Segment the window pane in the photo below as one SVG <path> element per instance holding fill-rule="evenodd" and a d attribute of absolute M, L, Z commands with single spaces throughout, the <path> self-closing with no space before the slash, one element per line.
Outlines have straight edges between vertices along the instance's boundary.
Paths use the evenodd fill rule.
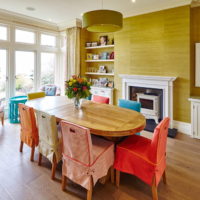
<path fill-rule="evenodd" d="M 7 27 L 3 26 L 0 26 L 0 40 L 7 40 Z"/>
<path fill-rule="evenodd" d="M 56 46 L 56 37 L 51 35 L 41 34 L 41 45 L 54 46 Z"/>
<path fill-rule="evenodd" d="M 35 66 L 34 59 L 34 52 L 16 51 L 15 55 L 16 57 L 16 86 L 15 84 L 16 90 L 16 95 L 24 95 L 33 90 L 34 86 L 34 64 Z"/>
<path fill-rule="evenodd" d="M 7 51 L 5 50 L 0 50 L 0 100 L 5 100 L 6 96 L 6 75 L 7 59 Z"/>
<path fill-rule="evenodd" d="M 35 43 L 35 34 L 36 33 L 27 31 L 16 29 L 15 34 L 15 41 L 18 42 L 33 44 Z"/>
<path fill-rule="evenodd" d="M 50 84 L 54 84 L 54 71 L 56 63 L 56 57 L 54 53 L 41 53 L 41 85 Z"/>

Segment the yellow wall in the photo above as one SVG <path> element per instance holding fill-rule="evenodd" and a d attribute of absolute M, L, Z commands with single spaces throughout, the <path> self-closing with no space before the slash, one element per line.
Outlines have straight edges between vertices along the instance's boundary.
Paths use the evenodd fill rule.
<path fill-rule="evenodd" d="M 195 87 L 195 43 L 200 43 L 200 7 L 196 7 L 191 9 L 191 95 L 194 96 L 200 96 L 200 87 Z"/>
<path fill-rule="evenodd" d="M 174 120 L 186 122 L 190 122 L 190 105 L 187 98 L 190 96 L 190 6 L 184 6 L 176 8 L 161 11 L 132 17 L 124 19 L 124 26 L 122 30 L 114 34 L 115 40 L 115 78 L 114 76 L 116 90 L 115 95 L 115 104 L 121 96 L 122 89 L 121 80 L 118 74 L 133 74 L 148 75 L 171 76 L 177 76 L 178 78 L 175 83 L 174 88 Z M 82 38 L 86 38 L 85 34 L 89 36 L 89 39 L 95 37 L 85 31 Z M 82 65 L 83 72 L 85 65 Z M 86 41 L 82 40 L 83 44 Z"/>

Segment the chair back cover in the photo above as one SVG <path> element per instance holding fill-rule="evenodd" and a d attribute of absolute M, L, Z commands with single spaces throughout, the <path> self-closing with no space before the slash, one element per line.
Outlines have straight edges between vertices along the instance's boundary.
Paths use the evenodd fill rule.
<path fill-rule="evenodd" d="M 46 92 L 36 92 L 34 93 L 29 93 L 27 94 L 28 98 L 28 100 L 36 99 L 37 98 L 41 98 L 46 96 L 45 93 Z"/>
<path fill-rule="evenodd" d="M 100 103 L 109 104 L 109 99 L 110 98 L 101 96 L 95 95 L 92 96 L 92 101 Z"/>
<path fill-rule="evenodd" d="M 39 152 L 43 154 L 42 155 L 46 156 L 52 163 L 53 161 L 53 157 L 54 153 L 58 162 L 61 158 L 61 147 L 58 146 L 61 145 L 58 135 L 58 130 L 55 116 L 49 114 L 41 111 L 36 111 L 38 125 L 39 139 Z"/>
<path fill-rule="evenodd" d="M 166 149 L 167 140 L 168 130 L 170 119 L 171 118 L 166 117 L 161 121 L 155 129 L 154 132 L 153 137 L 151 143 L 151 148 L 149 154 L 150 159 L 155 163 L 159 163 L 161 160 L 161 159 L 165 157 Z"/>
<path fill-rule="evenodd" d="M 61 121 L 61 129 L 63 141 L 63 152 L 64 156 L 65 156 L 80 163 L 81 164 L 86 166 L 90 166 L 92 164 L 93 160 L 92 155 L 92 146 L 91 137 L 89 129 L 64 121 Z"/>
<path fill-rule="evenodd" d="M 141 110 L 141 103 L 136 101 L 129 100 L 123 99 L 119 99 L 118 104 L 118 106 L 124 108 L 131 109 L 135 111 L 140 112 Z"/>
<path fill-rule="evenodd" d="M 53 146 L 58 143 L 59 140 L 58 135 L 56 120 L 55 116 L 47 114 L 47 113 L 41 111 L 37 111 L 36 113 L 37 117 L 38 127 L 39 136 L 40 140 L 41 140 L 45 141 L 48 145 Z"/>
<path fill-rule="evenodd" d="M 36 124 L 35 116 L 33 108 L 29 107 L 24 104 L 19 103 L 21 104 L 17 105 L 19 106 L 20 119 L 21 129 L 21 141 L 25 142 L 28 145 L 32 147 L 33 145 L 37 146 L 38 144 L 38 132 Z"/>

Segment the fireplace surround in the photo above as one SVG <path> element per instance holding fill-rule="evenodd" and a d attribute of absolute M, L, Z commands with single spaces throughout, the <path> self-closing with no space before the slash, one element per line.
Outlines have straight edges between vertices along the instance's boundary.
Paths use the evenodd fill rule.
<path fill-rule="evenodd" d="M 139 87 L 157 89 L 162 89 L 163 93 L 163 117 L 170 117 L 170 127 L 172 130 L 173 126 L 173 83 L 176 79 L 177 77 L 157 76 L 138 75 L 134 75 L 120 74 L 120 78 L 122 78 L 122 98 L 128 100 L 130 97 L 130 87 Z"/>

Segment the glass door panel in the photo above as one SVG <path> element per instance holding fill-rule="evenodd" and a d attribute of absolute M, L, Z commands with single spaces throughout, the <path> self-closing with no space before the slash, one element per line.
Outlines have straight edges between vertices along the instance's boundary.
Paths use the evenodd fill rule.
<path fill-rule="evenodd" d="M 56 54 L 52 53 L 41 53 L 41 84 L 42 86 L 46 84 L 54 84 L 55 69 L 56 61 Z"/>
<path fill-rule="evenodd" d="M 26 51 L 16 51 L 15 54 L 15 91 L 15 95 L 19 96 L 21 95 L 25 95 L 30 92 L 34 90 L 34 74 L 35 58 L 35 54 L 34 52 Z"/>
<path fill-rule="evenodd" d="M 7 89 L 6 91 L 7 77 L 7 50 L 1 49 L 0 50 L 0 101 L 5 101 L 6 99 L 7 94 L 6 93 Z"/>

